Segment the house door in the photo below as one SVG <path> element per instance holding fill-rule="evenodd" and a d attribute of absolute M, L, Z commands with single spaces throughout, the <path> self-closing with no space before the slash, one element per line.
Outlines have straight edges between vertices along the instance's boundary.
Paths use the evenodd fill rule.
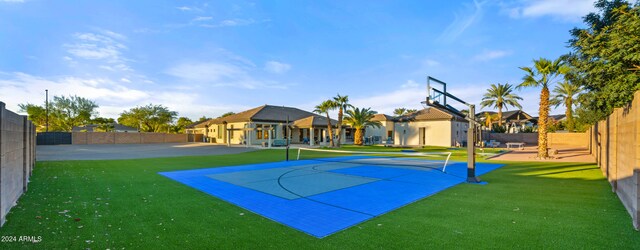
<path fill-rule="evenodd" d="M 426 129 L 425 127 L 421 127 L 420 129 L 419 127 L 419 145 L 424 146 L 426 143 Z"/>

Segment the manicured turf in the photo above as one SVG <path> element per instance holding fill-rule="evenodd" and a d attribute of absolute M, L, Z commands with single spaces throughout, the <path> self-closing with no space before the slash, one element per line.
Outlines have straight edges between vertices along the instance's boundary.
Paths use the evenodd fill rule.
<path fill-rule="evenodd" d="M 282 160 L 283 150 L 266 150 L 234 155 L 129 160 L 38 162 L 28 190 L 8 217 L 8 221 L 0 230 L 1 236 L 42 236 L 41 243 L 0 243 L 3 249 L 22 247 L 45 249 L 87 249 L 177 249 L 254 248 L 258 246 L 269 248 L 442 248 L 539 248 L 568 249 L 585 248 L 627 249 L 640 246 L 640 234 L 632 228 L 629 216 L 595 165 L 564 163 L 511 163 L 482 177 L 489 185 L 462 184 L 430 197 L 323 239 L 318 239 L 282 225 L 161 176 L 157 172 L 255 163 Z M 463 159 L 463 153 L 455 156 Z"/>

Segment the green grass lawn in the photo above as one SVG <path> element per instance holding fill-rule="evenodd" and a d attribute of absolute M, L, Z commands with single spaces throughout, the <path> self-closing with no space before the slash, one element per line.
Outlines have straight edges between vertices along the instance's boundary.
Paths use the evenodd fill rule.
<path fill-rule="evenodd" d="M 584 248 L 627 249 L 640 247 L 640 234 L 633 229 L 629 216 L 596 166 L 591 164 L 553 163 L 511 163 L 482 177 L 489 185 L 462 184 L 425 199 L 322 239 L 318 239 L 255 214 L 157 174 L 157 172 L 234 165 L 282 160 L 284 152 L 280 150 L 263 150 L 238 155 L 204 156 L 127 160 L 37 162 L 28 191 L 12 210 L 0 232 L 1 236 L 42 236 L 41 243 L 0 243 L 1 249 L 26 248 L 49 249 L 161 249 L 270 248 L 382 248 L 386 249 L 409 248 L 533 248 L 578 249 Z M 457 160 L 465 158 L 462 151 L 454 156 Z M 353 146 L 352 150 L 374 150 Z M 430 148 L 423 150 L 434 151 L 441 149 Z"/>

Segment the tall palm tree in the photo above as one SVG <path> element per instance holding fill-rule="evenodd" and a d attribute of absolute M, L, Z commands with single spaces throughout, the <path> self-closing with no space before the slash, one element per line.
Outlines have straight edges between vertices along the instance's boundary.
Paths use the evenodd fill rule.
<path fill-rule="evenodd" d="M 329 112 L 334 109 L 335 109 L 335 103 L 331 100 L 328 100 L 324 101 L 320 104 L 316 106 L 314 112 L 320 114 L 325 114 L 327 119 L 327 128 L 329 136 L 330 147 L 334 147 L 333 132 L 333 127 L 331 123 L 331 120 L 329 116 Z M 313 141 L 313 138 L 309 138 L 312 139 Z"/>
<path fill-rule="evenodd" d="M 566 78 L 565 81 L 556 86 L 553 90 L 554 95 L 551 97 L 550 104 L 556 107 L 561 106 L 559 105 L 564 104 L 566 109 L 565 113 L 567 121 L 566 127 L 569 132 L 572 132 L 574 129 L 573 114 L 573 104 L 577 101 L 576 97 L 583 88 L 579 85 L 573 83 Z"/>
<path fill-rule="evenodd" d="M 517 88 L 530 87 L 542 87 L 540 95 L 538 128 L 538 158 L 548 158 L 548 144 L 547 133 L 549 109 L 550 102 L 549 99 L 549 85 L 551 85 L 557 76 L 567 73 L 569 69 L 564 63 L 561 57 L 553 61 L 543 58 L 533 61 L 535 67 L 519 67 L 527 74 L 522 78 L 523 82 L 517 86 Z"/>
<path fill-rule="evenodd" d="M 497 116 L 498 120 L 498 125 L 501 126 L 502 124 L 502 110 L 503 108 L 507 110 L 509 106 L 515 107 L 519 109 L 522 108 L 518 101 L 523 99 L 521 97 L 513 93 L 513 86 L 507 83 L 503 84 L 497 83 L 499 84 L 492 84 L 491 86 L 484 95 L 480 104 L 482 108 L 490 106 L 497 108 L 498 112 Z"/>
<path fill-rule="evenodd" d="M 374 127 L 379 128 L 383 125 L 378 121 L 372 121 L 374 115 L 378 112 L 373 111 L 369 108 L 353 108 L 346 111 L 347 116 L 344 120 L 345 124 L 349 125 L 356 129 L 354 137 L 354 145 L 363 145 L 363 130 L 367 127 Z"/>
<path fill-rule="evenodd" d="M 334 102 L 336 108 L 338 108 L 338 118 L 337 135 L 337 139 L 336 146 L 340 148 L 342 136 L 342 129 L 341 124 L 342 126 L 343 120 L 344 110 L 354 107 L 352 105 L 348 103 L 349 101 L 348 96 L 342 96 L 338 93 L 337 96 L 333 98 L 333 104 Z"/>

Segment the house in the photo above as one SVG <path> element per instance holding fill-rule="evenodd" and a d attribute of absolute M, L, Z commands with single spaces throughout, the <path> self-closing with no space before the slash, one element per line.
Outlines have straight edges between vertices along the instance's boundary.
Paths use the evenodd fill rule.
<path fill-rule="evenodd" d="M 459 114 L 448 110 L 435 107 L 430 107 L 409 114 L 397 117 L 393 117 L 381 114 L 375 116 L 374 119 L 382 123 L 382 128 L 373 128 L 369 127 L 365 129 L 365 137 L 380 137 L 385 141 L 393 140 L 393 145 L 400 146 L 441 146 L 446 147 L 466 145 L 467 137 L 468 122 Z"/>
<path fill-rule="evenodd" d="M 204 135 L 207 141 L 215 143 L 256 145 L 277 144 L 282 140 L 288 138 L 291 143 L 303 143 L 326 145 L 329 139 L 327 121 L 326 117 L 296 108 L 282 106 L 264 105 L 255 108 L 224 117 L 209 120 L 195 125 L 190 131 L 204 131 Z M 335 132 L 337 121 L 332 119 L 331 124 Z M 344 130 L 343 131 L 343 142 L 345 141 Z"/>
<path fill-rule="evenodd" d="M 550 121 L 557 122 L 555 123 L 559 122 L 566 121 L 567 116 L 564 114 L 561 114 L 557 115 L 550 115 L 548 116 Z"/>
<path fill-rule="evenodd" d="M 204 134 L 205 132 L 205 128 L 203 127 L 198 127 L 198 125 L 208 122 L 210 120 L 203 120 L 205 121 L 201 121 L 193 123 L 185 127 L 185 133 L 188 134 Z"/>
<path fill-rule="evenodd" d="M 506 128 L 508 133 L 517 133 L 523 130 L 527 127 L 535 127 L 537 124 L 537 118 L 533 117 L 527 113 L 521 110 L 514 110 L 512 111 L 504 111 L 502 114 L 502 123 Z M 483 111 L 475 115 L 483 125 L 484 125 L 486 117 L 485 114 L 487 113 L 493 116 L 497 116 L 497 112 L 491 111 Z M 483 126 L 487 131 L 492 129 L 485 126 Z M 492 122 L 492 124 L 498 124 L 498 120 Z"/>
<path fill-rule="evenodd" d="M 114 124 L 89 124 L 81 126 L 75 126 L 72 128 L 72 132 L 138 132 L 140 131 L 136 128 L 131 127 L 116 123 L 112 123 Z"/>

